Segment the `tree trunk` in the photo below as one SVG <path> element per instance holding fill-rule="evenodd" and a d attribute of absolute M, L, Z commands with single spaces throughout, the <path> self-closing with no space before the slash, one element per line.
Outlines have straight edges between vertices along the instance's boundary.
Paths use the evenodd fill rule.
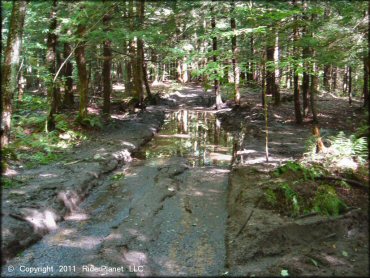
<path fill-rule="evenodd" d="M 310 79 L 309 76 L 309 66 L 307 60 L 310 54 L 310 51 L 308 47 L 304 47 L 302 53 L 304 61 L 304 69 L 302 81 L 302 89 L 303 109 L 303 117 L 305 117 L 308 115 L 309 105 L 308 95 Z"/>
<path fill-rule="evenodd" d="M 56 60 L 57 56 L 56 52 L 57 40 L 57 36 L 55 32 L 57 25 L 57 2 L 58 1 L 54 0 L 52 9 L 50 17 L 50 24 L 49 31 L 47 37 L 47 44 L 46 63 L 49 70 L 50 77 L 48 78 L 51 79 L 47 81 L 47 88 L 50 107 L 49 106 L 49 111 L 47 119 L 47 130 L 51 131 L 55 129 L 55 115 L 57 111 L 57 97 L 58 99 L 57 92 L 57 88 L 56 84 L 53 80 L 56 73 Z"/>
<path fill-rule="evenodd" d="M 234 81 L 235 99 L 235 103 L 236 105 L 240 105 L 240 92 L 239 87 L 240 75 L 240 71 L 238 63 L 237 56 L 239 51 L 237 47 L 237 40 L 236 35 L 233 35 L 231 40 L 232 48 L 232 52 L 233 56 L 232 60 L 233 70 Z M 234 17 L 234 15 L 233 14 L 230 22 L 231 26 L 231 28 L 235 33 L 236 27 L 236 21 Z M 231 14 L 234 12 L 235 8 L 235 0 L 231 1 Z"/>
<path fill-rule="evenodd" d="M 79 119 L 81 120 L 87 117 L 88 113 L 87 107 L 88 105 L 88 74 L 86 66 L 85 47 L 85 43 L 83 40 L 78 46 L 75 51 L 75 57 L 78 71 L 79 85 L 80 100 L 79 109 Z M 80 38 L 84 36 L 85 30 L 85 26 L 83 25 L 79 25 L 78 28 L 77 33 Z"/>
<path fill-rule="evenodd" d="M 134 77 L 134 82 L 137 95 L 139 102 L 140 107 L 143 108 L 144 95 L 143 86 L 143 63 L 144 63 L 143 59 L 144 55 L 143 48 L 143 41 L 141 38 L 137 38 L 136 60 L 136 66 L 135 64 L 136 73 Z M 137 30 L 137 29 L 141 30 L 143 24 L 144 10 L 144 2 L 142 1 L 136 1 L 136 11 L 138 20 L 137 21 L 137 25 L 135 29 Z"/>
<path fill-rule="evenodd" d="M 364 107 L 368 107 L 369 103 L 369 61 L 369 57 L 365 57 L 364 60 L 364 74 L 363 79 L 364 83 L 363 88 L 364 106 Z"/>
<path fill-rule="evenodd" d="M 253 67 L 253 64 L 251 60 L 254 54 L 254 40 L 253 35 L 251 35 L 250 40 L 250 58 L 248 64 L 247 81 L 251 81 L 255 80 L 255 75 Z"/>
<path fill-rule="evenodd" d="M 300 125 L 303 121 L 301 112 L 300 99 L 299 77 L 298 75 L 296 62 L 293 67 L 293 75 L 294 95 L 294 101 L 295 115 L 296 123 Z M 293 35 L 293 39 L 295 43 L 298 39 L 298 28 L 296 25 L 294 28 Z M 294 55 L 298 56 L 296 47 L 295 45 L 293 51 Z M 297 22 L 297 16 L 294 16 L 294 21 Z M 297 4 L 295 0 L 293 2 L 293 3 L 296 7 Z"/>
<path fill-rule="evenodd" d="M 220 83 L 218 75 L 217 77 L 218 73 L 216 72 L 215 71 L 216 76 L 214 82 L 214 88 L 216 99 L 216 108 L 217 110 L 221 108 L 222 104 L 221 94 L 220 89 Z M 213 33 L 215 31 L 216 23 L 215 18 L 213 14 L 213 6 L 211 9 L 212 16 L 211 19 L 211 25 Z M 218 37 L 214 36 L 212 38 L 212 49 L 214 52 L 217 51 L 217 38 Z M 217 61 L 217 57 L 215 53 L 213 55 L 213 61 L 216 65 Z"/>
<path fill-rule="evenodd" d="M 270 66 L 266 66 L 266 94 L 272 95 L 274 99 L 274 104 L 279 106 L 280 102 L 280 98 L 279 87 L 276 81 L 276 71 L 274 67 Z M 271 65 L 275 65 L 275 60 L 276 52 L 275 54 L 276 47 L 275 45 L 276 41 L 276 37 L 272 43 L 268 41 L 267 40 L 266 52 L 266 56 L 267 62 Z"/>
<path fill-rule="evenodd" d="M 110 112 L 110 99 L 112 91 L 111 69 L 112 67 L 112 56 L 111 41 L 108 39 L 104 41 L 103 50 L 103 57 L 104 55 L 103 66 L 102 74 L 103 82 L 103 113 L 104 117 L 109 118 Z M 110 30 L 109 26 L 111 18 L 111 15 L 107 14 L 103 16 L 104 32 L 108 33 Z"/>
<path fill-rule="evenodd" d="M 352 66 L 348 66 L 348 90 L 349 104 L 352 105 Z"/>
<path fill-rule="evenodd" d="M 330 65 L 325 65 L 324 68 L 323 79 L 323 83 L 324 89 L 328 92 L 329 92 L 331 88 L 330 87 L 330 83 L 331 77 L 330 75 L 331 69 Z"/>
<path fill-rule="evenodd" d="M 337 67 L 333 66 L 332 67 L 332 74 L 331 72 L 332 80 L 331 89 L 335 92 L 337 88 Z"/>
<path fill-rule="evenodd" d="M 2 68 L 2 83 L 1 81 L 2 101 L 1 144 L 2 148 L 8 145 L 10 138 L 10 134 L 12 110 L 12 99 L 17 86 L 17 67 L 19 63 L 20 52 L 21 50 L 23 29 L 27 2 L 25 1 L 13 1 L 13 5 L 10 22 L 7 44 L 4 54 L 4 62 Z"/>
<path fill-rule="evenodd" d="M 73 88 L 73 80 L 72 76 L 73 72 L 73 66 L 69 59 L 65 64 L 64 74 L 65 76 L 65 82 L 64 87 L 65 91 L 63 103 L 65 107 L 70 108 L 72 107 L 74 103 Z M 67 59 L 68 57 L 71 53 L 71 47 L 69 43 L 64 43 L 64 59 Z"/>

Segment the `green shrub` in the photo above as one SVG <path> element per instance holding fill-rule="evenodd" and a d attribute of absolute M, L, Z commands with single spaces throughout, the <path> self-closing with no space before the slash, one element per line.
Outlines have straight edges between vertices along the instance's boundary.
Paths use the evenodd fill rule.
<path fill-rule="evenodd" d="M 277 204 L 277 197 L 275 192 L 271 189 L 267 189 L 264 193 L 265 198 L 268 203 L 274 206 L 275 205 Z"/>
<path fill-rule="evenodd" d="M 338 215 L 342 212 L 347 208 L 346 204 L 338 197 L 334 188 L 328 185 L 321 185 L 318 189 L 318 190 L 312 204 L 313 206 L 313 210 L 320 213 L 328 215 Z"/>

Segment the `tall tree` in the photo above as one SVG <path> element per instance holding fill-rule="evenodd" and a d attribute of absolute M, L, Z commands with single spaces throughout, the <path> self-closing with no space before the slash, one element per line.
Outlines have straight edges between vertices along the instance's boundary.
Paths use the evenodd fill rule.
<path fill-rule="evenodd" d="M 112 65 L 112 52 L 111 45 L 112 43 L 110 39 L 106 39 L 103 44 L 103 60 L 104 58 L 103 65 L 102 75 L 103 81 L 103 113 L 107 118 L 110 114 L 110 100 L 112 89 L 111 71 Z M 110 31 L 110 27 L 109 26 L 111 19 L 111 15 L 107 13 L 103 17 L 104 30 L 106 34 Z"/>
<path fill-rule="evenodd" d="M 308 45 L 306 43 L 302 51 L 303 64 L 304 70 L 303 68 L 302 87 L 302 93 L 303 117 L 306 117 L 308 113 L 309 101 L 308 102 L 309 81 L 309 66 L 308 61 L 307 61 L 310 55 L 310 49 Z M 307 10 L 307 3 L 305 0 L 304 5 L 303 21 L 304 21 L 306 25 L 308 21 Z M 304 26 L 303 30 L 303 34 L 304 36 L 308 36 L 308 30 L 307 26 Z"/>
<path fill-rule="evenodd" d="M 277 48 L 275 44 L 276 42 L 276 37 L 274 36 L 269 36 L 271 37 L 267 38 L 266 45 L 267 43 L 266 50 L 266 57 L 268 65 L 267 64 L 266 71 L 266 94 L 270 94 L 273 96 L 275 105 L 279 105 L 280 103 L 280 99 L 279 86 L 276 81 L 275 58 L 276 55 L 275 52 Z M 271 31 L 272 35 L 276 32 Z"/>
<path fill-rule="evenodd" d="M 79 109 L 79 119 L 81 120 L 87 117 L 88 113 L 88 75 L 86 63 L 85 48 L 85 42 L 84 38 L 86 30 L 86 24 L 80 23 L 77 28 L 77 36 L 81 39 L 75 51 L 75 57 L 78 71 L 79 87 L 80 100 Z"/>
<path fill-rule="evenodd" d="M 55 129 L 55 114 L 57 113 L 58 103 L 58 95 L 59 91 L 57 87 L 57 84 L 54 79 L 56 72 L 57 55 L 56 51 L 57 43 L 57 36 L 55 32 L 57 27 L 57 0 L 53 0 L 53 4 L 50 16 L 50 24 L 49 31 L 47 37 L 47 43 L 46 62 L 49 72 L 49 77 L 47 81 L 48 85 L 47 87 L 49 102 L 50 108 L 49 106 L 49 111 L 47 119 L 47 130 L 51 131 Z"/>
<path fill-rule="evenodd" d="M 215 68 L 217 65 L 217 57 L 216 53 L 217 49 L 217 38 L 215 33 L 216 27 L 216 22 L 214 12 L 214 8 L 215 7 L 211 6 L 211 25 L 213 34 L 212 35 L 212 40 L 213 60 Z M 216 98 L 216 108 L 217 110 L 221 108 L 222 106 L 222 101 L 220 87 L 220 83 L 218 75 L 218 73 L 215 69 L 214 89 Z"/>
<path fill-rule="evenodd" d="M 65 60 L 68 59 L 65 64 L 64 73 L 65 78 L 64 91 L 65 91 L 64 96 L 63 103 L 64 107 L 69 108 L 71 108 L 74 103 L 73 88 L 73 80 L 72 76 L 73 70 L 73 66 L 71 62 L 68 58 L 70 56 L 72 49 L 70 44 L 66 42 L 65 44 L 64 42 L 64 50 L 63 55 Z"/>
<path fill-rule="evenodd" d="M 294 92 L 294 104 L 295 116 L 295 120 L 297 124 L 301 124 L 303 121 L 301 112 L 300 99 L 300 98 L 299 77 L 297 67 L 297 61 L 294 62 L 293 70 L 293 74 Z M 298 41 L 299 36 L 298 29 L 298 24 L 297 15 L 295 15 L 294 18 L 294 22 L 293 39 L 294 43 Z M 296 59 L 297 59 L 298 53 L 296 44 L 295 44 L 294 45 L 293 54 L 294 54 Z M 297 3 L 296 0 L 293 0 L 293 5 L 297 7 Z"/>
<path fill-rule="evenodd" d="M 232 31 L 234 31 L 234 33 L 231 39 L 232 49 L 233 58 L 232 59 L 233 71 L 234 81 L 235 99 L 235 103 L 236 105 L 240 105 L 240 92 L 239 87 L 240 71 L 237 58 L 238 53 L 237 42 L 237 38 L 235 33 L 236 27 L 236 21 L 234 16 L 233 13 L 235 9 L 235 0 L 232 0 L 231 5 L 231 12 L 232 16 L 230 22 Z"/>
<path fill-rule="evenodd" d="M 17 86 L 17 82 L 16 78 L 17 74 L 17 67 L 19 63 L 20 54 L 22 43 L 22 38 L 27 2 L 22 0 L 18 1 L 13 1 L 13 5 L 10 22 L 7 44 L 4 54 L 4 61 L 2 69 L 2 80 L 1 84 L 2 96 L 2 106 L 1 129 L 1 146 L 4 147 L 8 145 L 10 136 L 12 109 L 12 99 Z"/>

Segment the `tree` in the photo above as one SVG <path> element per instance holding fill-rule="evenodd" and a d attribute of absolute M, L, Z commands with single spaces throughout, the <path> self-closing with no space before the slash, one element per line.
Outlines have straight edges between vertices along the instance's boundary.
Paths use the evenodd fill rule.
<path fill-rule="evenodd" d="M 103 44 L 103 58 L 104 56 L 102 76 L 103 78 L 103 113 L 105 117 L 109 117 L 110 113 L 110 100 L 112 89 L 111 73 L 112 63 L 112 55 L 111 44 L 112 44 L 111 40 L 107 39 L 106 39 Z M 103 17 L 104 30 L 107 34 L 110 30 L 109 25 L 111 19 L 111 15 L 106 13 Z"/>
<path fill-rule="evenodd" d="M 75 51 L 75 57 L 78 71 L 79 87 L 80 100 L 79 109 L 79 119 L 82 120 L 87 117 L 88 113 L 87 107 L 88 103 L 88 75 L 86 66 L 85 45 L 85 41 L 83 38 L 85 34 L 86 28 L 84 24 L 80 23 L 77 28 L 77 35 L 81 40 L 78 45 Z"/>
<path fill-rule="evenodd" d="M 73 80 L 72 76 L 73 70 L 73 66 L 69 59 L 69 57 L 71 54 L 72 49 L 70 44 L 66 42 L 65 44 L 64 42 L 64 48 L 63 55 L 65 60 L 67 60 L 65 64 L 64 73 L 65 79 L 64 90 L 65 90 L 63 102 L 64 107 L 71 108 L 74 103 L 73 88 Z"/>
<path fill-rule="evenodd" d="M 212 12 L 211 19 L 211 25 L 213 34 L 212 35 L 212 49 L 213 53 L 212 57 L 213 57 L 214 66 L 217 67 L 217 57 L 216 53 L 217 49 L 217 38 L 215 33 L 216 27 L 216 23 L 214 13 L 214 8 L 212 5 L 211 10 L 211 14 Z M 214 75 L 214 88 L 216 99 L 216 108 L 217 110 L 221 108 L 222 106 L 222 102 L 220 88 L 220 83 L 218 74 L 217 70 L 215 70 Z"/>
<path fill-rule="evenodd" d="M 54 79 L 56 72 L 57 55 L 56 51 L 57 43 L 57 36 L 55 32 L 57 27 L 57 1 L 53 0 L 53 4 L 50 16 L 50 24 L 49 31 L 47 37 L 47 42 L 46 63 L 49 70 L 48 87 L 48 94 L 50 106 L 47 121 L 47 130 L 51 131 L 55 129 L 55 115 L 57 111 L 58 105 L 57 98 L 58 100 L 58 90 L 57 85 Z"/>
<path fill-rule="evenodd" d="M 232 57 L 233 71 L 234 80 L 235 96 L 235 101 L 236 105 L 240 105 L 240 93 L 239 86 L 240 70 L 238 65 L 237 56 L 238 55 L 237 42 L 236 34 L 234 34 L 231 39 L 232 49 L 233 59 Z M 236 21 L 234 16 L 232 15 L 231 21 L 230 22 L 232 31 L 234 31 L 235 33 L 236 25 Z M 235 0 L 231 1 L 231 14 L 234 12 L 235 8 Z"/>
<path fill-rule="evenodd" d="M 16 77 L 22 43 L 23 27 L 24 25 L 27 3 L 26 1 L 20 0 L 22 1 L 13 1 L 13 5 L 10 22 L 7 44 L 4 54 L 4 61 L 2 69 L 2 111 L 1 134 L 1 143 L 2 147 L 6 147 L 8 145 L 10 136 L 12 109 L 12 101 L 14 93 L 16 89 L 17 83 Z"/>
<path fill-rule="evenodd" d="M 296 60 L 293 66 L 293 73 L 294 93 L 294 102 L 295 120 L 297 124 L 301 124 L 303 121 L 301 112 L 300 101 L 300 96 L 299 79 L 297 62 Z M 297 22 L 297 17 L 295 14 L 294 19 L 294 23 L 295 23 L 293 31 L 293 38 L 294 42 L 297 42 L 299 38 Z M 296 45 L 294 45 L 293 53 L 294 53 L 296 59 L 297 59 L 298 53 Z M 297 7 L 297 3 L 296 0 L 293 0 L 293 5 Z"/>

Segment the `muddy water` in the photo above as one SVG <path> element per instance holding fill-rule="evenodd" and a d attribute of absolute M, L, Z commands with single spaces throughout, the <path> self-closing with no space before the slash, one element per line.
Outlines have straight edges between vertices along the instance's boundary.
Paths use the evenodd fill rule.
<path fill-rule="evenodd" d="M 2 274 L 6 276 L 31 275 L 21 270 L 21 266 L 32 268 L 52 266 L 54 272 L 32 273 L 36 276 L 62 275 L 67 276 L 92 276 L 103 275 L 116 276 L 129 275 L 150 276 L 179 275 L 196 276 L 213 275 L 218 276 L 225 273 L 225 237 L 227 214 L 226 204 L 229 169 L 233 143 L 231 135 L 223 131 L 214 115 L 210 112 L 187 110 L 183 109 L 169 114 L 162 129 L 149 144 L 136 154 L 137 159 L 131 164 L 118 169 L 104 180 L 90 195 L 81 206 L 81 211 L 69 217 L 55 230 L 6 265 Z M 11 265 L 15 270 L 10 273 L 5 269 Z M 121 178 L 116 178 L 119 173 Z"/>
<path fill-rule="evenodd" d="M 186 157 L 191 167 L 204 166 L 229 166 L 231 161 L 232 155 L 233 142 L 234 138 L 231 134 L 221 129 L 221 124 L 214 114 L 209 112 L 184 109 L 167 114 L 166 120 L 161 130 L 150 143 L 136 154 L 137 157 L 142 159 L 165 158 L 177 156 L 180 157 Z"/>

